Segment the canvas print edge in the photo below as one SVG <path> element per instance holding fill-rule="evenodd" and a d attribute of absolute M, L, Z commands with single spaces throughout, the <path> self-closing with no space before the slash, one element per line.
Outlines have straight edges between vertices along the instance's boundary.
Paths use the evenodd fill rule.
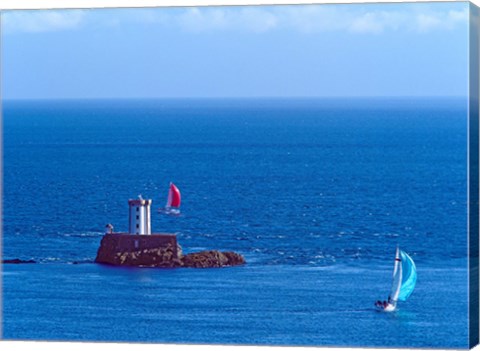
<path fill-rule="evenodd" d="M 479 343 L 479 272 L 478 268 L 479 260 L 479 92 L 479 25 L 479 7 L 470 2 L 470 22 L 469 33 L 470 39 L 469 92 L 470 98 L 469 105 L 469 189 L 469 254 L 470 258 L 469 263 L 470 296 L 469 303 L 469 313 L 470 331 L 469 336 L 471 348 Z"/>

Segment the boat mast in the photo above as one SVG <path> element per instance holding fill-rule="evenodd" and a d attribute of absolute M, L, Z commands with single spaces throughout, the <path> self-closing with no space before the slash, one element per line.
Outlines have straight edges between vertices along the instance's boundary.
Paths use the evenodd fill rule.
<path fill-rule="evenodd" d="M 397 302 L 401 287 L 402 277 L 402 267 L 399 247 L 397 246 L 396 250 L 395 261 L 393 276 L 392 290 L 391 291 L 390 298 L 393 303 Z"/>
<path fill-rule="evenodd" d="M 165 207 L 167 208 L 171 207 L 173 194 L 172 193 L 172 182 L 170 182 L 168 194 L 167 202 Z"/>

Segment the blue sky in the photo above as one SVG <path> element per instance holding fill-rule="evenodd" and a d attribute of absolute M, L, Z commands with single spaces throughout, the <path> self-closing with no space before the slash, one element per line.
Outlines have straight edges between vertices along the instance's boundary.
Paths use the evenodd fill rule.
<path fill-rule="evenodd" d="M 2 96 L 7 99 L 206 97 L 319 97 L 342 96 L 466 96 L 468 79 L 468 3 L 403 3 L 395 4 L 308 5 L 282 6 L 84 10 L 16 11 L 2 12 Z"/>

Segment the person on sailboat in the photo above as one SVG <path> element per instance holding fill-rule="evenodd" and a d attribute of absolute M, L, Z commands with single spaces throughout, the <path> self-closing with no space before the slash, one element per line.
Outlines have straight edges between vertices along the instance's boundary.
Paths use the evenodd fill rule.
<path fill-rule="evenodd" d="M 385 301 L 378 300 L 375 302 L 375 306 L 378 307 L 383 308 L 387 308 L 388 305 L 392 305 L 390 298 L 388 301 L 384 300 Z"/>
<path fill-rule="evenodd" d="M 384 310 L 391 310 L 395 308 L 396 306 L 396 305 L 390 298 L 387 300 L 381 301 L 379 300 L 375 302 L 375 306 Z"/>

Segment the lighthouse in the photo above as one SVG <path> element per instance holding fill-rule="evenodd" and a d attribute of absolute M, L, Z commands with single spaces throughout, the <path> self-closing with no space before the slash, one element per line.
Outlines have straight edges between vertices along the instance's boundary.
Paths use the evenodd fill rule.
<path fill-rule="evenodd" d="M 131 200 L 133 199 L 128 200 L 129 208 L 129 234 L 147 235 L 151 235 L 151 216 L 150 218 L 151 209 L 150 211 L 152 200 L 145 200 L 140 195 L 138 199 Z"/>
<path fill-rule="evenodd" d="M 132 199 L 128 200 L 129 208 L 129 219 L 128 232 L 115 232 L 112 224 L 105 225 L 105 233 L 100 244 L 95 262 L 117 265 L 144 266 L 153 266 L 172 267 L 178 264 L 178 261 L 182 254 L 175 234 L 165 233 L 152 233 L 151 226 L 151 209 L 152 199 L 143 199 L 140 195 L 137 199 Z"/>
<path fill-rule="evenodd" d="M 217 251 L 207 251 L 203 253 L 193 254 L 198 256 L 193 256 L 184 261 L 181 247 L 178 244 L 176 234 L 168 233 L 151 233 L 151 209 L 152 199 L 145 200 L 140 196 L 136 199 L 128 199 L 129 209 L 129 232 L 114 232 L 113 224 L 107 224 L 95 259 L 95 263 L 100 263 L 121 266 L 150 267 L 221 267 L 227 265 L 237 265 L 245 262 L 242 256 L 232 252 L 221 253 Z"/>

